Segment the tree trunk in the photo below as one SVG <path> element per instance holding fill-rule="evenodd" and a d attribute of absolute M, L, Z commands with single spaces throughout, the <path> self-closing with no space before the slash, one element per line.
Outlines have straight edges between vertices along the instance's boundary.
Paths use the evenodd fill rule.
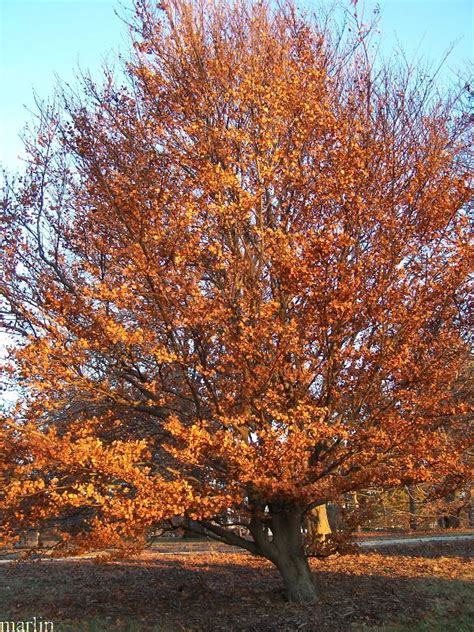
<path fill-rule="evenodd" d="M 416 499 L 415 495 L 416 491 L 414 486 L 410 485 L 406 487 L 408 496 L 409 506 L 409 530 L 416 530 L 418 526 L 417 515 L 418 511 Z"/>
<path fill-rule="evenodd" d="M 325 504 L 317 507 L 313 509 L 312 513 L 317 519 L 317 534 L 322 536 L 323 541 L 327 535 L 331 534 L 331 529 L 328 517 L 327 508 Z"/>
<path fill-rule="evenodd" d="M 232 545 L 237 545 L 256 555 L 264 557 L 273 563 L 279 571 L 282 577 L 288 601 L 300 603 L 312 603 L 318 599 L 318 595 L 306 554 L 302 529 L 302 524 L 305 507 L 281 503 L 267 504 L 256 501 L 248 527 L 253 539 L 241 538 L 234 532 L 230 532 L 224 527 L 214 523 L 206 521 L 197 522 L 190 521 L 191 528 L 199 533 L 206 534 Z"/>
<path fill-rule="evenodd" d="M 456 500 L 456 496 L 454 492 L 452 492 L 445 497 L 446 507 L 444 514 L 438 519 L 438 525 L 442 528 L 448 529 L 455 528 L 459 527 L 460 522 L 458 512 L 449 505 Z"/>
<path fill-rule="evenodd" d="M 473 527 L 474 525 L 474 518 L 472 504 L 472 492 L 471 488 L 469 488 L 467 494 L 467 522 L 469 527 Z"/>
<path fill-rule="evenodd" d="M 343 530 L 346 526 L 341 514 L 341 509 L 339 504 L 331 503 L 326 506 L 327 515 L 331 532 Z"/>
<path fill-rule="evenodd" d="M 37 530 L 35 533 L 35 547 L 38 548 L 42 548 L 43 546 L 43 542 L 42 535 L 41 531 Z"/>
<path fill-rule="evenodd" d="M 305 556 L 304 552 L 300 555 L 294 555 L 293 557 L 285 556 L 281 556 L 276 565 L 282 576 L 287 597 L 290 602 L 303 603 L 310 603 L 317 600 L 317 593 L 316 589 L 306 555 Z"/>
<path fill-rule="evenodd" d="M 320 540 L 324 541 L 327 535 L 331 534 L 331 528 L 329 523 L 326 505 L 319 505 L 311 510 L 306 519 L 306 525 L 309 541 Z"/>
<path fill-rule="evenodd" d="M 196 533 L 193 532 L 190 528 L 189 522 L 189 518 L 185 517 L 183 521 L 183 531 L 182 538 L 184 539 L 193 538 L 197 538 Z"/>
<path fill-rule="evenodd" d="M 310 603 L 316 601 L 318 596 L 304 548 L 304 543 L 302 529 L 302 510 L 294 507 L 287 507 L 277 510 L 271 507 L 271 530 L 273 537 L 265 547 L 264 555 L 273 562 L 280 572 L 283 579 L 286 593 L 289 601 L 300 603 Z"/>
<path fill-rule="evenodd" d="M 356 491 L 354 491 L 353 493 L 352 491 L 352 497 L 354 510 L 358 515 L 359 509 L 359 499 L 358 495 Z M 361 526 L 359 522 L 359 517 L 356 525 L 354 525 L 354 529 L 357 533 L 361 531 Z"/>

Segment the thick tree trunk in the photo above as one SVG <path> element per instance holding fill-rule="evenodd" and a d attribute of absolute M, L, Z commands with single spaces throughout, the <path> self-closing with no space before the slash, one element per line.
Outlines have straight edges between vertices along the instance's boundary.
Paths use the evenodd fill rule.
<path fill-rule="evenodd" d="M 287 597 L 291 602 L 308 603 L 316 601 L 318 596 L 305 552 L 302 528 L 302 509 L 293 507 L 274 508 L 270 507 L 272 540 L 267 539 L 263 529 L 253 531 L 254 536 L 264 555 L 275 564 L 282 576 Z"/>
<path fill-rule="evenodd" d="M 318 600 L 318 594 L 305 551 L 302 526 L 304 507 L 280 503 L 273 505 L 256 502 L 248 528 L 254 541 L 240 537 L 223 526 L 207 521 L 190 521 L 190 528 L 197 533 L 205 534 L 232 545 L 240 546 L 254 554 L 263 556 L 274 564 L 281 574 L 288 600 L 292 602 L 305 603 L 310 603 Z"/>
<path fill-rule="evenodd" d="M 282 555 L 276 563 L 276 565 L 282 576 L 287 597 L 289 601 L 300 603 L 310 603 L 317 600 L 317 594 L 308 560 L 304 553 L 291 557 Z"/>
<path fill-rule="evenodd" d="M 327 535 L 331 534 L 331 529 L 328 517 L 326 505 L 321 505 L 312 509 L 307 515 L 305 519 L 304 524 L 307 535 L 308 544 L 311 546 L 312 543 L 317 544 L 325 541 Z"/>
<path fill-rule="evenodd" d="M 183 521 L 183 532 L 182 537 L 183 539 L 194 538 L 198 537 L 195 532 L 193 532 L 190 528 L 190 523 L 189 518 L 185 517 Z"/>
<path fill-rule="evenodd" d="M 319 536 L 324 540 L 327 535 L 331 534 L 331 529 L 328 517 L 326 504 L 315 507 L 311 512 L 311 520 L 316 529 L 313 532 Z"/>

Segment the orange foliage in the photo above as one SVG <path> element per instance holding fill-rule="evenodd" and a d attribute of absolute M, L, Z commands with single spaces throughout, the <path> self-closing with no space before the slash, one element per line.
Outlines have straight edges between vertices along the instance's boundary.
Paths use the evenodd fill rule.
<path fill-rule="evenodd" d="M 85 80 L 82 97 L 66 94 L 61 112 L 44 108 L 39 137 L 29 143 L 30 162 L 24 177 L 7 192 L 3 287 L 9 314 L 5 324 L 23 340 L 12 352 L 12 368 L 24 395 L 1 425 L 3 483 L 0 504 L 6 533 L 22 525 L 80 515 L 80 541 L 91 546 L 141 538 L 156 523 L 185 515 L 215 536 L 271 557 L 265 523 L 277 530 L 274 517 L 280 510 L 303 514 L 311 506 L 372 485 L 384 487 L 433 480 L 463 469 L 458 456 L 465 442 L 465 404 L 449 396 L 465 354 L 466 277 L 469 269 L 466 206 L 471 196 L 465 162 L 466 122 L 452 98 L 436 98 L 414 74 L 373 69 L 363 41 L 336 42 L 330 32 L 287 5 L 272 10 L 266 3 L 196 4 L 175 0 L 155 12 L 139 1 L 133 30 L 135 52 L 126 67 L 128 84 L 120 87 L 108 70 L 103 88 Z M 250 525 L 254 544 L 238 537 L 225 526 L 234 520 Z"/>

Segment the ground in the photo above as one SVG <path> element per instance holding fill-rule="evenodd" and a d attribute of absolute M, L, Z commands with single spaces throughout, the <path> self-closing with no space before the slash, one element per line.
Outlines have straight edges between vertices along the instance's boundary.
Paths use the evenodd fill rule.
<path fill-rule="evenodd" d="M 163 632 L 194 631 L 246 631 L 271 632 L 296 630 L 326 632 L 362 631 L 367 632 L 471 632 L 474 619 L 474 577 L 472 560 L 469 556 L 472 540 L 389 546 L 324 560 L 312 560 L 314 575 L 321 594 L 321 601 L 312 607 L 287 604 L 281 592 L 281 579 L 270 564 L 247 553 L 205 544 L 165 544 L 134 559 L 111 562 L 90 559 L 36 561 L 0 564 L 0 621 L 28 621 L 34 616 L 55 622 L 54 632 L 158 631 Z"/>

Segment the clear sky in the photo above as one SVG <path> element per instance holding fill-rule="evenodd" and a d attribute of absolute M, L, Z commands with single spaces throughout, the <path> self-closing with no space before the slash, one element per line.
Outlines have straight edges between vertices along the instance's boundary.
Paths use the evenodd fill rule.
<path fill-rule="evenodd" d="M 97 74 L 104 58 L 112 59 L 117 50 L 125 47 L 127 40 L 127 28 L 114 12 L 125 16 L 133 0 L 7 0 L 0 0 L 1 46 L 0 66 L 1 76 L 0 111 L 0 162 L 10 171 L 15 171 L 19 164 L 17 156 L 22 152 L 18 134 L 30 116 L 26 107 L 33 108 L 33 89 L 43 99 L 53 92 L 56 75 L 69 82 L 74 81 L 74 74 L 79 65 Z M 456 45 L 444 71 L 444 81 L 452 80 L 456 69 L 466 65 L 473 56 L 473 0 L 359 0 L 358 7 L 359 13 L 365 4 L 364 13 L 368 18 L 377 4 L 380 8 L 380 29 L 383 55 L 388 56 L 399 44 L 411 58 L 420 55 L 427 59 L 439 60 L 452 43 Z M 311 5 L 312 0 L 306 0 L 305 5 Z"/>

